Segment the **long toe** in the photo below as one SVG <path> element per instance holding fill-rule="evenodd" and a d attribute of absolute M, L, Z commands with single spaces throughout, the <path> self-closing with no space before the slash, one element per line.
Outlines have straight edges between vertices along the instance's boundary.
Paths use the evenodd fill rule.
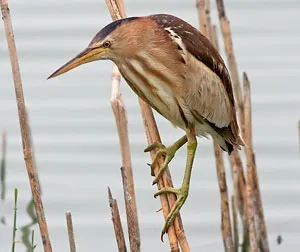
<path fill-rule="evenodd" d="M 188 191 L 184 190 L 180 189 L 174 189 L 178 191 L 177 194 L 177 199 L 173 207 L 167 217 L 161 234 L 161 239 L 163 242 L 163 235 L 167 232 L 169 227 L 171 226 L 175 219 L 178 215 L 181 208 L 184 204 L 188 196 Z M 162 191 L 161 193 L 163 193 Z"/>
<path fill-rule="evenodd" d="M 185 135 L 171 145 L 167 147 L 162 144 L 163 143 L 156 142 L 150 145 L 146 148 L 145 147 L 144 152 L 149 152 L 153 150 L 157 151 L 154 159 L 151 165 L 151 175 L 154 176 L 154 168 L 155 168 L 160 157 L 164 156 L 165 158 L 163 163 L 160 167 L 155 179 L 154 178 L 153 184 L 157 183 L 159 179 L 175 155 L 176 151 L 183 145 L 187 142 L 187 136 Z"/>
<path fill-rule="evenodd" d="M 181 194 L 180 193 L 180 190 L 182 189 L 178 189 L 171 187 L 166 187 L 164 188 L 163 188 L 157 191 L 154 195 L 155 198 L 160 195 L 166 193 L 173 193 L 177 195 Z"/>
<path fill-rule="evenodd" d="M 154 179 L 152 184 L 154 185 L 154 184 L 158 183 L 159 180 L 163 173 L 166 169 L 168 165 L 171 161 L 173 157 L 173 156 L 168 155 L 165 153 L 164 155 L 162 152 L 161 156 L 162 155 L 165 157 L 164 160 L 163 164 L 161 165 L 157 174 Z M 151 166 L 151 168 L 154 172 L 154 167 Z"/>
<path fill-rule="evenodd" d="M 144 152 L 149 152 L 155 149 L 160 148 L 158 149 L 165 148 L 165 146 L 161 143 L 157 142 L 154 143 L 148 146 L 144 149 Z"/>
<path fill-rule="evenodd" d="M 166 148 L 162 143 L 156 142 L 155 142 L 144 149 L 144 152 L 149 152 L 153 150 L 157 149 L 157 150 L 154 157 L 153 161 L 150 166 L 151 168 L 151 176 L 155 176 L 154 169 L 157 163 L 159 158 L 163 155 L 164 155 L 164 151 L 161 150 L 164 150 Z"/>
<path fill-rule="evenodd" d="M 157 151 L 156 156 L 153 162 L 151 168 L 153 172 L 154 170 L 154 168 L 159 157 L 164 156 L 164 160 L 163 164 L 159 167 L 159 170 L 154 180 L 153 179 L 153 184 L 156 184 L 159 180 L 163 173 L 166 169 L 168 165 L 172 160 L 174 157 L 177 150 L 174 146 L 170 146 L 168 147 L 162 147 Z"/>
<path fill-rule="evenodd" d="M 175 154 L 171 148 L 167 147 L 166 147 L 162 144 L 158 143 L 154 143 L 146 148 L 146 149 L 143 151 L 148 152 L 152 150 L 157 149 L 155 156 L 151 165 L 151 175 L 154 176 L 155 176 L 154 171 L 155 166 L 156 166 L 159 159 L 159 158 L 164 157 L 164 163 L 160 166 L 159 171 L 154 181 L 153 180 L 153 184 L 157 183 L 157 182 L 170 161 L 172 160 Z"/>

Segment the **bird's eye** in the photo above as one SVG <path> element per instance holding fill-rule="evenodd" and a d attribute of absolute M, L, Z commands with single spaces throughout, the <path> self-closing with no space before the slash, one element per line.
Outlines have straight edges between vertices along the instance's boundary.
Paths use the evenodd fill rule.
<path fill-rule="evenodd" d="M 112 44 L 108 41 L 105 41 L 103 44 L 104 49 L 105 48 L 109 48 L 111 45 Z"/>

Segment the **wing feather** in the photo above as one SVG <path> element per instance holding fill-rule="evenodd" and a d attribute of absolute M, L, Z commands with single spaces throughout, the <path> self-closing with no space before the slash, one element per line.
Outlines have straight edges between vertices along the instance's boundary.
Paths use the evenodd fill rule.
<path fill-rule="evenodd" d="M 221 56 L 208 39 L 195 28 L 183 20 L 174 16 L 165 14 L 157 14 L 149 17 L 153 20 L 163 29 L 170 29 L 181 38 L 181 40 L 185 47 L 186 51 L 194 57 L 198 61 L 212 71 L 212 73 L 216 75 L 220 81 L 215 80 L 209 82 L 209 84 L 215 84 L 213 88 L 203 84 L 203 80 L 195 81 L 197 90 L 194 93 L 194 98 L 189 101 L 196 104 L 193 106 L 197 113 L 202 115 L 207 120 L 214 124 L 219 128 L 229 128 L 238 144 L 240 144 L 239 131 L 236 117 L 235 104 L 231 81 L 229 73 Z M 210 98 L 206 97 L 211 94 Z M 201 95 L 201 89 L 202 91 L 202 98 Z"/>

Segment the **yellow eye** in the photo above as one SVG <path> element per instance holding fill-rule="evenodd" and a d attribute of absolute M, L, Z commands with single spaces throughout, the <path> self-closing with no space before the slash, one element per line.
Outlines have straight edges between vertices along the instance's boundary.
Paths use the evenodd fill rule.
<path fill-rule="evenodd" d="M 103 44 L 104 49 L 105 48 L 109 48 L 111 45 L 112 44 L 108 41 L 105 41 Z"/>

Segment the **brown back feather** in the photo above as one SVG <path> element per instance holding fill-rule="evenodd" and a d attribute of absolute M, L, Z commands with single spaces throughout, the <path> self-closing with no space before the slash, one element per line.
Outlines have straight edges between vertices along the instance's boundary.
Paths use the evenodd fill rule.
<path fill-rule="evenodd" d="M 221 79 L 232 105 L 232 117 L 230 125 L 230 130 L 226 127 L 222 129 L 218 129 L 218 133 L 225 139 L 230 139 L 232 144 L 237 145 L 242 145 L 239 135 L 239 130 L 237 121 L 236 116 L 235 104 L 231 81 L 229 73 L 227 69 L 223 60 L 218 52 L 207 38 L 203 35 L 195 28 L 183 20 L 174 16 L 165 14 L 156 14 L 149 17 L 156 22 L 161 28 L 170 28 L 177 34 L 181 37 L 182 41 L 186 47 L 186 50 L 190 53 L 197 59 L 203 63 L 215 73 Z M 234 139 L 231 139 L 233 135 Z"/>

